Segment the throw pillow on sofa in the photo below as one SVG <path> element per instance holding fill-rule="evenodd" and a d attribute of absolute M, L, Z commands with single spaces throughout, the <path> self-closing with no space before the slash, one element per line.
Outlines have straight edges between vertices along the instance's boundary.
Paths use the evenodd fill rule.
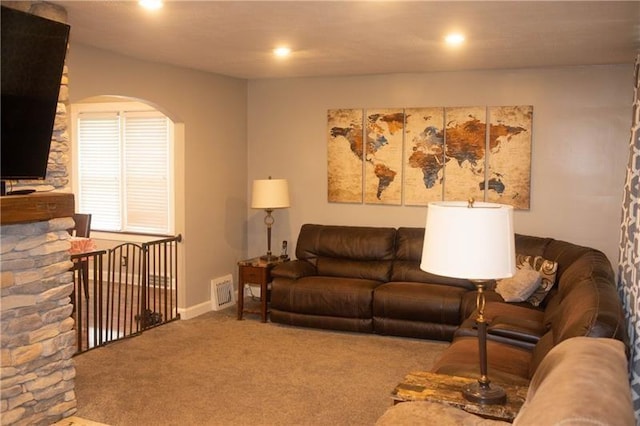
<path fill-rule="evenodd" d="M 522 302 L 527 300 L 541 285 L 541 277 L 540 273 L 527 263 L 518 268 L 513 277 L 504 279 L 497 281 L 495 291 L 507 302 Z"/>
<path fill-rule="evenodd" d="M 558 263 L 554 261 L 546 259 L 541 256 L 534 256 L 522 255 L 516 254 L 516 267 L 521 268 L 527 265 L 539 272 L 541 278 L 541 282 L 539 286 L 527 300 L 531 304 L 536 307 L 540 305 L 546 296 L 555 284 L 558 265 Z"/>

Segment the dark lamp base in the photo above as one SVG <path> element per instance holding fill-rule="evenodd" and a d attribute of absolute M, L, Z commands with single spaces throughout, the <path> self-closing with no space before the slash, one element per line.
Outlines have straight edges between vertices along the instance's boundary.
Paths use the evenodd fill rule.
<path fill-rule="evenodd" d="M 494 385 L 492 386 L 486 385 L 476 382 L 465 387 L 462 392 L 464 397 L 471 402 L 488 405 L 499 404 L 506 404 L 506 394 L 503 388 Z"/>

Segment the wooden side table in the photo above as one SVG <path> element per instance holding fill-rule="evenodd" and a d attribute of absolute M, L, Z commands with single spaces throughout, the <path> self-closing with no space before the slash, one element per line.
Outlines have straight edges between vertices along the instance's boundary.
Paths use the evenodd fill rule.
<path fill-rule="evenodd" d="M 426 372 L 414 372 L 407 375 L 401 383 L 397 385 L 392 394 L 393 404 L 408 401 L 430 401 L 444 403 L 474 414 L 487 418 L 512 422 L 518 413 L 526 398 L 528 387 L 522 386 L 507 385 L 500 383 L 495 383 L 504 388 L 507 395 L 507 403 L 500 405 L 484 405 L 466 400 L 462 394 L 463 387 L 478 380 L 474 379 Z"/>
<path fill-rule="evenodd" d="M 285 261 L 285 259 L 279 259 L 275 261 L 268 262 L 257 257 L 255 258 L 244 260 L 238 262 L 239 272 L 239 278 L 237 304 L 237 319 L 242 321 L 244 312 L 251 313 L 261 313 L 262 322 L 267 322 L 268 308 L 268 284 L 272 281 L 270 271 L 274 266 Z M 244 308 L 244 286 L 248 283 L 260 285 L 261 310 L 259 311 Z"/>

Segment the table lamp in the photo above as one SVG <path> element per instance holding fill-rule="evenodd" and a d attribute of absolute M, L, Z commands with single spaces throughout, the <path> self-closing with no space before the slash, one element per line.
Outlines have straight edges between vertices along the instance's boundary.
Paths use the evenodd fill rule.
<path fill-rule="evenodd" d="M 477 319 L 480 366 L 480 377 L 477 382 L 465 387 L 462 393 L 467 400 L 483 404 L 500 404 L 506 402 L 506 393 L 500 386 L 491 385 L 487 371 L 486 321 L 484 317 L 485 298 L 484 291 L 488 281 L 513 276 L 516 270 L 515 255 L 515 244 L 513 228 L 513 210 L 511 206 L 491 203 L 475 202 L 471 199 L 467 202 L 433 202 L 428 204 L 428 208 L 420 269 L 438 275 L 471 280 L 477 288 Z"/>
<path fill-rule="evenodd" d="M 287 208 L 290 206 L 288 187 L 287 179 L 272 179 L 270 176 L 268 179 L 256 180 L 253 181 L 252 199 L 251 207 L 255 209 L 264 209 L 266 213 L 264 222 L 267 227 L 267 253 L 259 258 L 268 262 L 277 260 L 278 256 L 272 255 L 271 248 L 271 230 L 274 220 L 272 213 L 274 209 Z"/>

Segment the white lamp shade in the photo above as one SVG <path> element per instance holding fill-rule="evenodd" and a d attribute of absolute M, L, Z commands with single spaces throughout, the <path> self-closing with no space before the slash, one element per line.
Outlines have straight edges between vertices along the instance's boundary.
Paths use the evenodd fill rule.
<path fill-rule="evenodd" d="M 271 209 L 288 208 L 290 204 L 288 187 L 288 183 L 286 179 L 265 179 L 263 180 L 254 180 L 253 183 L 251 207 L 257 209 Z"/>
<path fill-rule="evenodd" d="M 457 278 L 481 280 L 506 278 L 511 276 L 516 272 L 515 255 L 515 246 L 513 226 L 513 210 L 512 206 L 490 203 L 476 202 L 469 208 L 467 202 L 431 202 L 428 207 L 421 264 L 422 270 L 438 275 Z"/>

